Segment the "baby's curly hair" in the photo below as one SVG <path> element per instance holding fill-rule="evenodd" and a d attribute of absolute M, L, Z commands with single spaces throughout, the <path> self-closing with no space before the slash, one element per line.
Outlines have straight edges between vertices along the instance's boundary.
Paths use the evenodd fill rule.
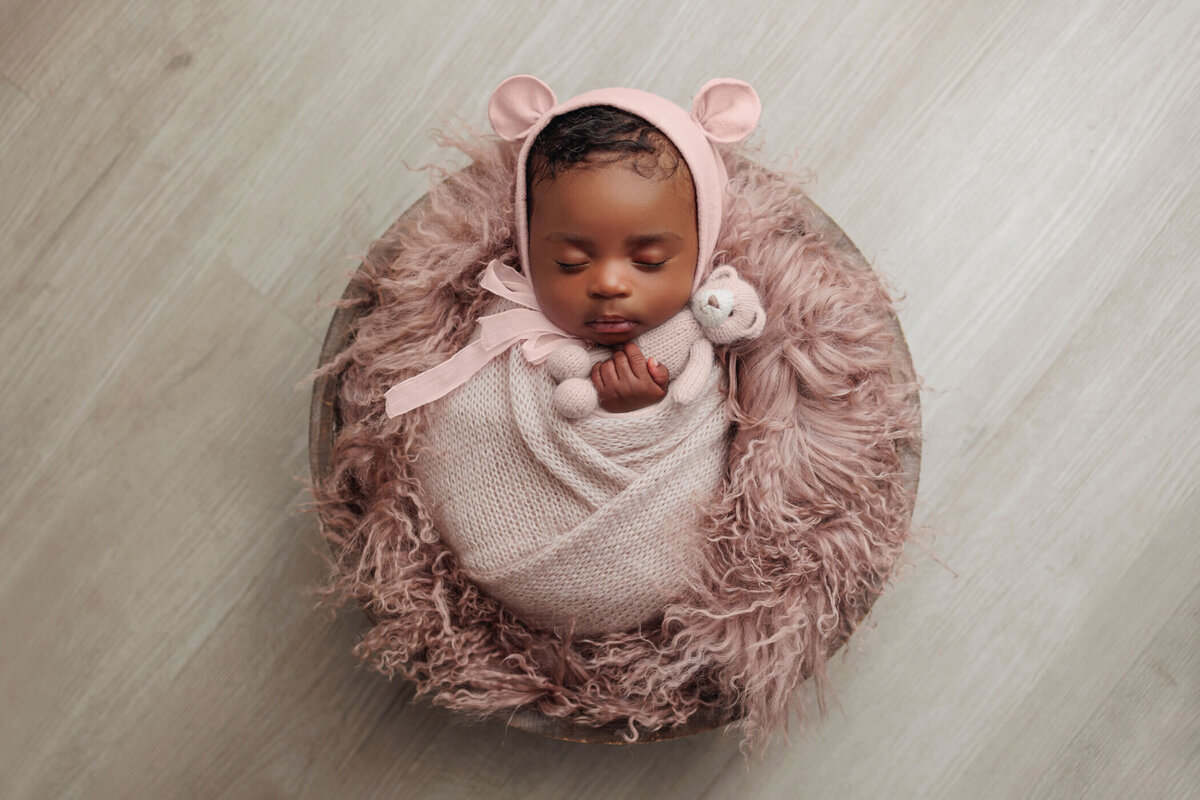
<path fill-rule="evenodd" d="M 643 118 L 614 107 L 601 105 L 579 108 L 556 117 L 537 135 L 529 153 L 526 171 L 526 197 L 531 199 L 534 185 L 543 181 L 553 181 L 561 172 L 583 164 L 594 164 L 630 160 L 634 169 L 646 178 L 660 175 L 666 180 L 680 171 L 691 184 L 691 174 L 679 150 L 664 133 Z"/>

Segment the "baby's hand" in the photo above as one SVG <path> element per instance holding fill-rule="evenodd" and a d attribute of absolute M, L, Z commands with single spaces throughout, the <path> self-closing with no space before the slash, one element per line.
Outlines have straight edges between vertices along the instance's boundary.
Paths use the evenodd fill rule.
<path fill-rule="evenodd" d="M 631 341 L 626 343 L 609 360 L 595 364 L 591 371 L 591 380 L 597 391 L 600 407 L 611 413 L 619 413 L 636 410 L 659 402 L 666 396 L 669 379 L 669 370 L 652 359 L 648 363 L 639 347 Z"/>

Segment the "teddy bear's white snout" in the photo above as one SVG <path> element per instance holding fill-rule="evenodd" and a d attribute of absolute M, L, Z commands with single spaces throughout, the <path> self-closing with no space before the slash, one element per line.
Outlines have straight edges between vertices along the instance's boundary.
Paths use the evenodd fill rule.
<path fill-rule="evenodd" d="M 711 328 L 719 326 L 733 314 L 734 308 L 734 293 L 728 289 L 715 288 L 699 292 L 692 300 L 692 309 L 695 317 L 702 326 Z"/>

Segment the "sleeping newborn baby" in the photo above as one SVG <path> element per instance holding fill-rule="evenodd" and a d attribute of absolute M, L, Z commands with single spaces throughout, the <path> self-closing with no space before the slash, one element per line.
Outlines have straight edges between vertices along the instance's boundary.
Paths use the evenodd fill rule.
<path fill-rule="evenodd" d="M 559 104 L 548 86 L 531 76 L 516 76 L 497 87 L 488 110 L 494 128 L 504 139 L 523 142 L 517 165 L 514 225 L 521 270 L 495 260 L 486 269 L 480 283 L 498 297 L 464 349 L 436 368 L 395 386 L 386 394 L 389 417 L 432 402 L 415 475 L 430 504 L 436 528 L 472 580 L 527 623 L 584 637 L 633 628 L 660 615 L 668 603 L 686 597 L 700 550 L 696 516 L 720 488 L 731 432 L 713 346 L 758 335 L 766 322 L 757 295 L 728 265 L 710 271 L 727 177 L 714 143 L 738 141 L 754 128 L 760 108 L 752 88 L 737 80 L 711 80 L 695 98 L 691 115 L 665 99 L 632 89 L 596 90 Z"/>

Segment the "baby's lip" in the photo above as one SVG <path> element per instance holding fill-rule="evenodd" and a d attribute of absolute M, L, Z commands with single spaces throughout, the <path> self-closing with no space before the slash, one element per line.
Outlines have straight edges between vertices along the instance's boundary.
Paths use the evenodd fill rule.
<path fill-rule="evenodd" d="M 586 323 L 588 328 L 600 335 L 617 335 L 628 334 L 636 330 L 638 326 L 636 322 L 618 315 L 604 315 L 593 319 Z"/>

